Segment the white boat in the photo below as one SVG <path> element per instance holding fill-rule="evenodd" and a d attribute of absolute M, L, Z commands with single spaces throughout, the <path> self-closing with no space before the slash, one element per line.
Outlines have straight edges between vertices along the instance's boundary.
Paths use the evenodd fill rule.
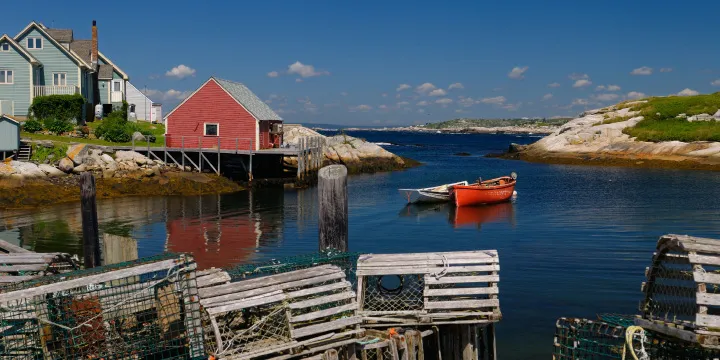
<path fill-rule="evenodd" d="M 450 188 L 453 186 L 460 185 L 467 186 L 469 182 L 465 181 L 426 188 L 418 189 L 399 189 L 400 192 L 409 203 L 430 203 L 445 202 L 450 200 Z"/>

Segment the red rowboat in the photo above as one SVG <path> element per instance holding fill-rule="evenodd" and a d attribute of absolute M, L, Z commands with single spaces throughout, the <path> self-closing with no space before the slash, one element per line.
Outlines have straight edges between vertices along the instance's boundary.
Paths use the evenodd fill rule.
<path fill-rule="evenodd" d="M 498 203 L 510 200 L 513 194 L 516 182 L 516 176 L 513 172 L 512 176 L 506 176 L 484 181 L 480 181 L 474 184 L 464 186 L 458 185 L 452 187 L 451 195 L 457 207 L 464 206 Z"/>

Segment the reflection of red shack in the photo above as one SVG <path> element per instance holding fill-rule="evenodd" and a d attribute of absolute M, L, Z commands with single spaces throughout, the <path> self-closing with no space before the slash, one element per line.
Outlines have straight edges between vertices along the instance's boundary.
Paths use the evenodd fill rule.
<path fill-rule="evenodd" d="M 194 219 L 179 219 L 167 221 L 167 231 L 168 235 L 167 250 L 173 252 L 191 253 L 198 264 L 198 269 L 204 269 L 214 267 L 225 267 L 231 265 L 248 262 L 254 254 L 259 242 L 262 232 L 259 227 L 259 223 L 253 220 L 248 215 L 228 218 L 214 219 L 206 221 Z"/>

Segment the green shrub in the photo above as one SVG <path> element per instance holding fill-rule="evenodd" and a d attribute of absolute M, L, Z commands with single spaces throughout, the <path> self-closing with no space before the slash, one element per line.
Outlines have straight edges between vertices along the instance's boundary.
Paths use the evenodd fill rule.
<path fill-rule="evenodd" d="M 50 162 L 54 162 L 66 157 L 67 145 L 56 145 L 52 148 L 48 148 L 44 146 L 38 145 L 37 144 L 33 146 L 32 156 L 31 154 L 31 160 L 41 163 L 46 160 L 50 160 Z"/>
<path fill-rule="evenodd" d="M 49 118 L 44 120 L 44 127 L 49 131 L 58 135 L 73 130 L 74 126 L 69 120 L 65 120 Z"/>
<path fill-rule="evenodd" d="M 73 95 L 59 95 L 39 96 L 34 98 L 30 108 L 30 110 L 36 119 L 42 120 L 51 119 L 56 119 L 68 122 L 70 121 L 82 119 L 83 107 L 86 101 L 83 96 L 79 94 Z"/>
<path fill-rule="evenodd" d="M 32 119 L 25 121 L 22 125 L 22 130 L 26 132 L 33 133 L 44 130 L 43 129 L 43 125 L 40 121 L 33 119 Z"/>
<path fill-rule="evenodd" d="M 98 138 L 102 138 L 107 141 L 114 142 L 127 142 L 131 140 L 132 129 L 131 128 L 132 123 L 128 123 L 126 118 L 122 117 L 121 111 L 113 111 L 104 119 L 102 124 L 95 129 L 95 134 Z"/>

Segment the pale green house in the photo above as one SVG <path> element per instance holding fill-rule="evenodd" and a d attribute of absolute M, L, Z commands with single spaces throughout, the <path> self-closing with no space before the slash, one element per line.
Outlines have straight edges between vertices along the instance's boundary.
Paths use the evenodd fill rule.
<path fill-rule="evenodd" d="M 130 77 L 98 50 L 97 28 L 93 22 L 92 39 L 86 40 L 74 39 L 73 31 L 68 29 L 50 29 L 39 23 L 32 22 L 14 37 L 3 35 L 0 39 L 0 114 L 7 114 L 23 119 L 28 115 L 28 109 L 34 97 L 38 96 L 68 94 L 82 94 L 88 102 L 87 111 L 93 112 L 93 105 L 102 104 L 108 113 L 114 105 L 119 105 L 126 97 L 126 84 Z"/>
<path fill-rule="evenodd" d="M 12 154 L 20 148 L 20 123 L 14 118 L 8 115 L 0 115 L 0 160 L 4 160 L 7 156 Z"/>

